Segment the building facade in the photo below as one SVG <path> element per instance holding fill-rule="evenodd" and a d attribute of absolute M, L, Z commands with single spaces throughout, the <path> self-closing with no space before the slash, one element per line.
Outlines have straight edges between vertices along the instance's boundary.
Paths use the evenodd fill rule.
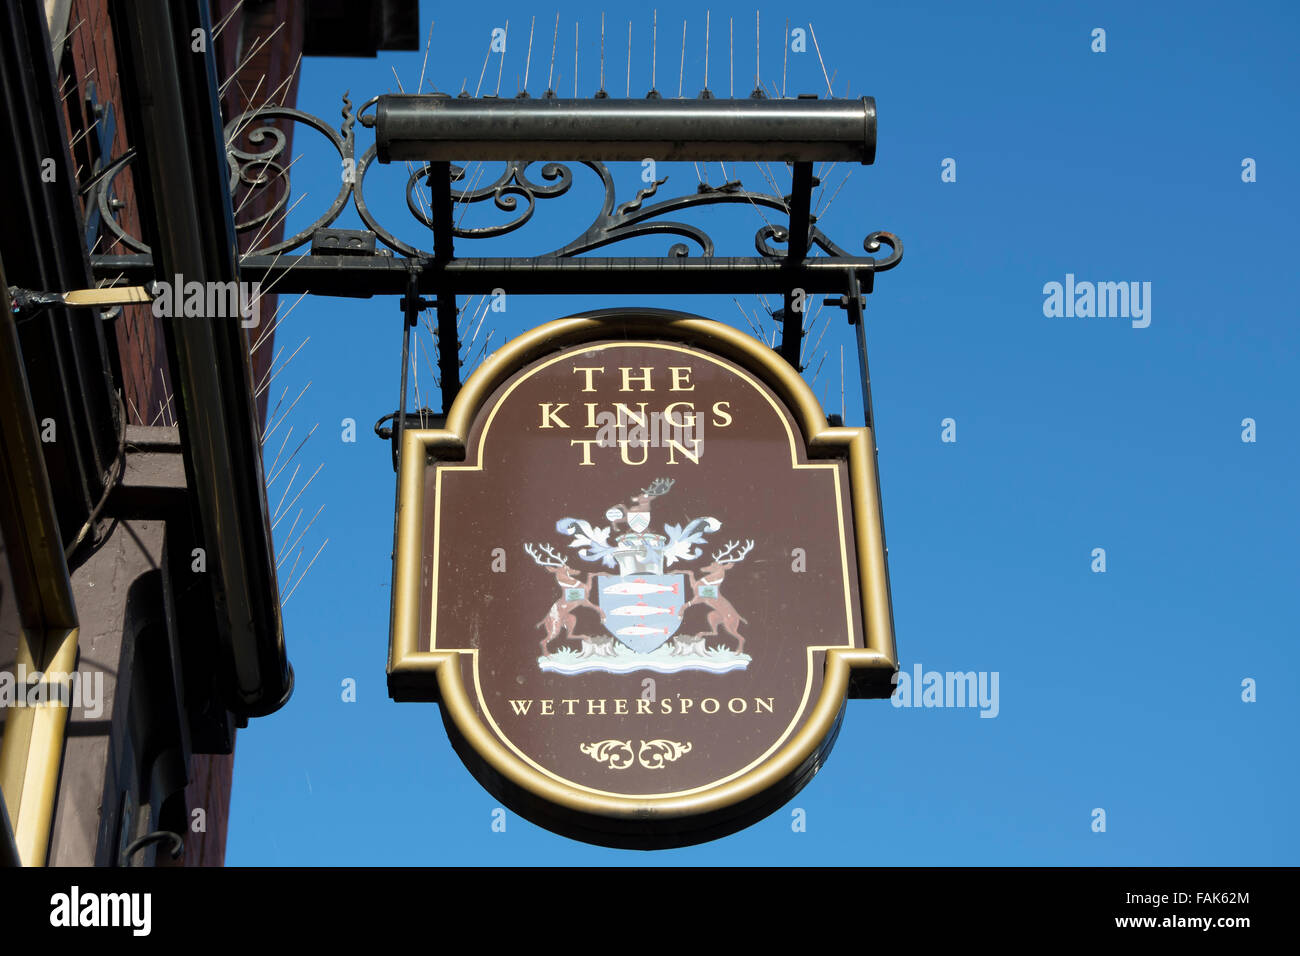
<path fill-rule="evenodd" d="M 148 252 L 156 279 L 220 287 L 239 281 L 239 252 L 283 233 L 283 218 L 243 227 L 273 209 L 274 191 L 261 190 L 235 215 L 227 156 L 227 125 L 249 109 L 295 103 L 302 55 L 363 55 L 418 46 L 416 4 L 212 0 L 15 0 L 0 13 L 0 94 L 14 135 L 0 145 L 0 166 L 12 190 L 0 245 L 0 527 L 0 857 L 24 865 L 220 865 L 223 860 L 237 729 L 282 707 L 292 694 L 261 452 L 274 338 L 275 296 L 259 301 L 255 325 L 239 314 L 171 319 L 149 304 L 74 305 L 61 294 L 96 288 L 91 257 Z"/>

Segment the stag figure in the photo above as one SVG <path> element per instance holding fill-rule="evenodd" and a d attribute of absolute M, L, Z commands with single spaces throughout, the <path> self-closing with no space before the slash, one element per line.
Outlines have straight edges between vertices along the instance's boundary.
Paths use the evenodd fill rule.
<path fill-rule="evenodd" d="M 701 577 L 697 580 L 694 571 L 686 570 L 695 596 L 683 607 L 683 617 L 687 608 L 701 603 L 710 609 L 706 619 L 711 631 L 698 633 L 695 638 L 719 636 L 719 628 L 725 628 L 738 642 L 737 653 L 743 652 L 744 640 L 738 629 L 741 623 L 748 624 L 747 620 L 740 616 L 734 607 L 720 592 L 720 586 L 727 572 L 746 557 L 754 547 L 754 540 L 748 540 L 742 548 L 738 542 L 731 542 L 723 549 L 712 554 L 713 562 L 701 568 Z"/>
<path fill-rule="evenodd" d="M 585 644 L 593 639 L 574 633 L 577 622 L 575 612 L 578 607 L 585 606 L 597 612 L 601 620 L 605 621 L 606 613 L 590 601 L 590 591 L 594 574 L 589 573 L 585 584 L 580 578 L 566 563 L 564 556 L 548 545 L 543 545 L 538 549 L 528 543 L 523 547 L 538 565 L 553 573 L 561 589 L 560 597 L 554 602 L 546 616 L 536 625 L 546 630 L 547 634 L 540 644 L 543 657 L 549 653 L 548 646 L 563 633 L 569 638 L 583 640 Z"/>
<path fill-rule="evenodd" d="M 667 478 L 656 478 L 639 495 L 633 496 L 631 507 L 620 504 L 612 507 L 605 514 L 611 522 L 611 529 L 615 529 L 621 524 L 625 524 L 631 531 L 639 533 L 645 531 L 651 523 L 650 505 L 652 500 L 667 493 L 674 483 L 675 479 Z"/>

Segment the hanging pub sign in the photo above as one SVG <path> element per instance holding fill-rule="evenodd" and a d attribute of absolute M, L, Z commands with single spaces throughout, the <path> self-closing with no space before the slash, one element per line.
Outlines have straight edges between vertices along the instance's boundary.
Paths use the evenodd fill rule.
<path fill-rule="evenodd" d="M 675 312 L 611 310 L 551 322 L 512 341 L 487 360 L 459 393 L 441 430 L 408 430 L 404 437 L 388 688 L 395 700 L 438 701 L 452 743 L 471 772 L 506 805 L 542 826 L 588 842 L 646 848 L 686 845 L 725 835 L 764 817 L 800 789 L 826 758 L 850 697 L 889 697 L 896 667 L 873 438 L 870 428 L 830 427 L 808 385 L 768 346 L 729 326 Z"/>

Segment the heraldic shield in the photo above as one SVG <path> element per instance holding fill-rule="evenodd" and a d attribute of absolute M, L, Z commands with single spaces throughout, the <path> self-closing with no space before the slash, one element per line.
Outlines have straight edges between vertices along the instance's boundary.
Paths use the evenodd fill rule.
<path fill-rule="evenodd" d="M 524 548 L 537 564 L 553 574 L 561 595 L 537 626 L 545 631 L 538 663 L 542 671 L 571 674 L 599 671 L 626 673 L 643 669 L 663 673 L 697 670 L 720 673 L 746 669 L 752 658 L 745 651 L 741 627 L 747 623 L 719 590 L 723 577 L 751 552 L 755 542 L 735 540 L 713 554 L 713 564 L 688 567 L 702 557 L 707 538 L 723 526 L 716 517 L 704 516 L 664 526 L 662 534 L 651 530 L 650 503 L 670 491 L 675 480 L 660 477 L 632 498 L 633 506 L 615 505 L 605 511 L 606 526 L 571 517 L 559 519 L 555 530 L 570 537 L 578 559 L 614 570 L 580 573 L 569 565 L 570 558 L 552 545 L 525 543 Z M 678 635 L 688 609 L 696 605 L 709 631 Z M 604 634 L 586 632 L 597 614 Z M 579 641 L 580 649 L 562 644 L 566 641 Z M 665 569 L 688 565 L 674 574 Z"/>
<path fill-rule="evenodd" d="M 603 575 L 598 576 L 599 606 L 605 612 L 604 625 L 619 641 L 638 653 L 650 653 L 670 639 L 681 625 L 685 600 L 685 574 L 639 574 L 631 576 Z"/>

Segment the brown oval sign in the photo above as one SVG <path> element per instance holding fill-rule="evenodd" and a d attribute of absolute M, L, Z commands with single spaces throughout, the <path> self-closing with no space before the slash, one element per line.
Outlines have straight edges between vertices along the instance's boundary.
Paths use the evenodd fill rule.
<path fill-rule="evenodd" d="M 532 331 L 495 354 L 465 386 L 442 430 L 410 431 L 405 437 L 389 685 L 395 699 L 439 700 L 453 741 L 466 764 L 491 791 L 541 825 L 593 842 L 635 846 L 677 846 L 718 836 L 758 820 L 803 785 L 826 756 L 848 695 L 888 696 L 896 668 L 870 430 L 829 427 L 806 385 L 770 349 L 729 327 L 675 313 L 615 312 L 562 320 Z"/>

